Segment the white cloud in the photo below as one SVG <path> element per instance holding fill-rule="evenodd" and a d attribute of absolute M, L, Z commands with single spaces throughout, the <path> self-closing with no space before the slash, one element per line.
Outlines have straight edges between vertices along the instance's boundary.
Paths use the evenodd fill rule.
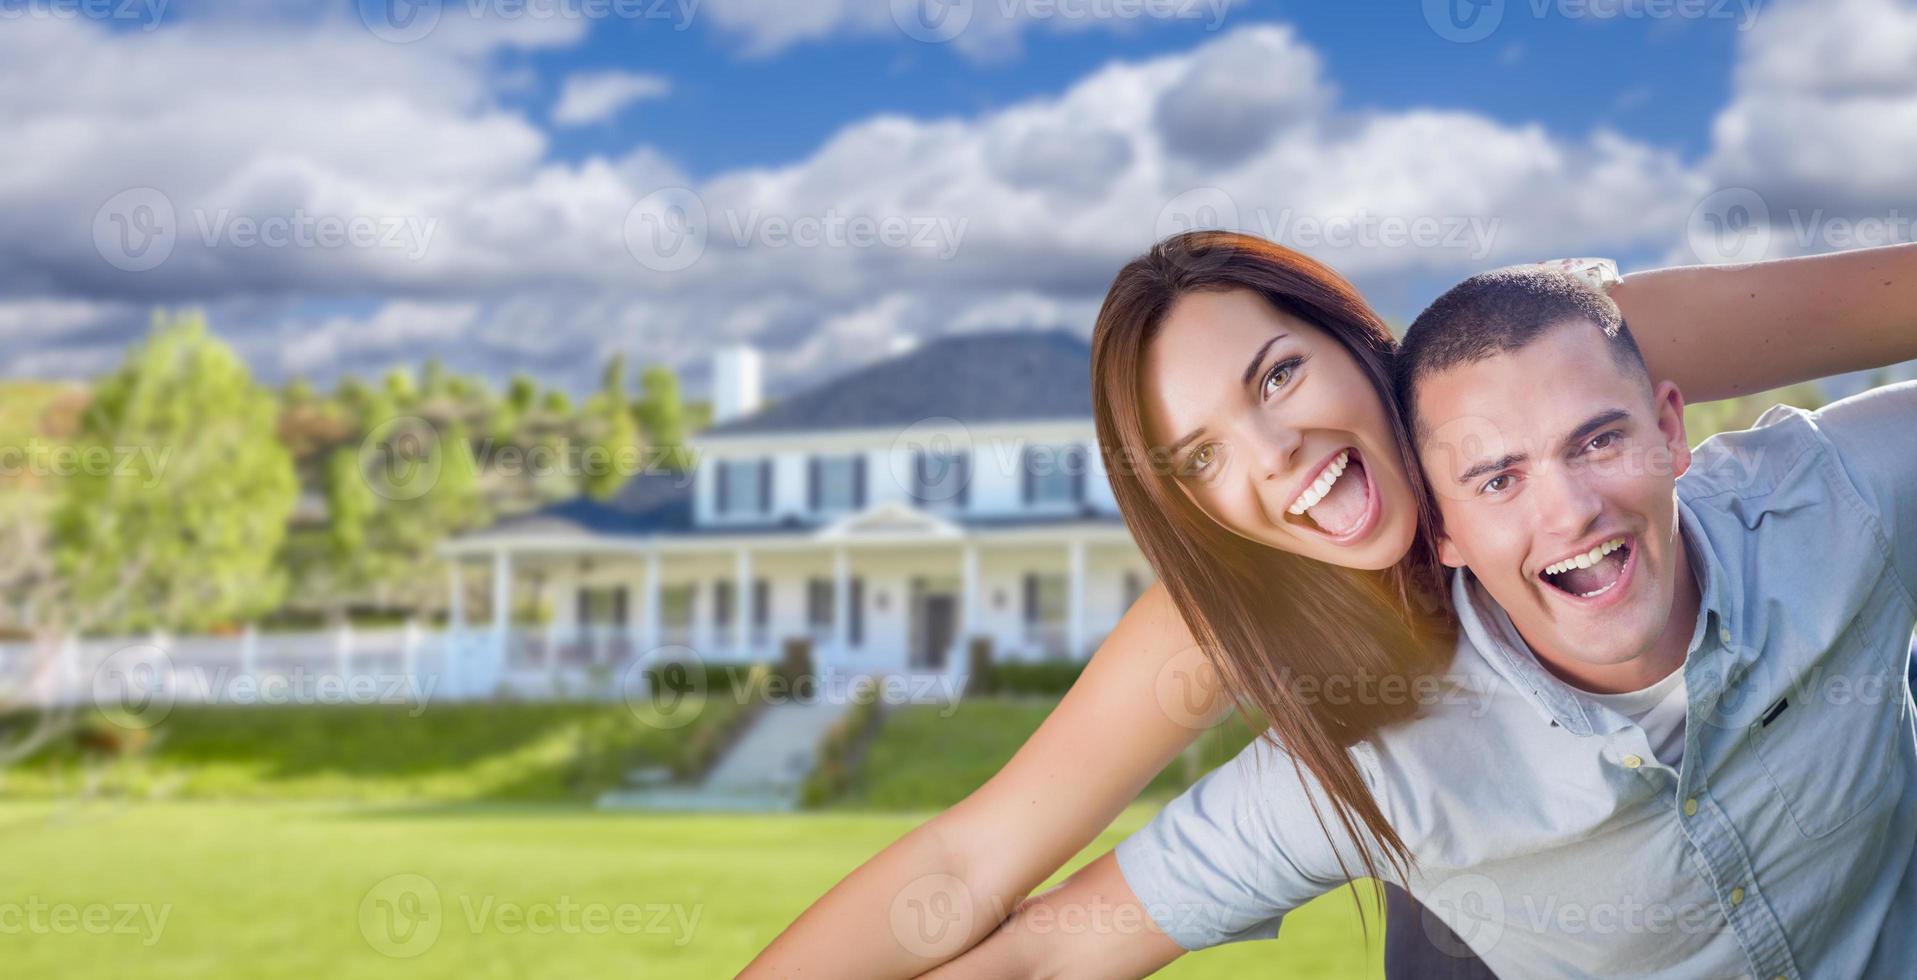
<path fill-rule="evenodd" d="M 809 0 L 701 0 L 701 12 L 722 30 L 740 38 L 748 55 L 767 56 L 800 44 L 851 37 L 933 45 L 951 45 L 968 58 L 999 59 L 1018 53 L 1023 33 L 1036 27 L 1057 32 L 1096 30 L 1127 32 L 1153 22 L 1180 22 L 1216 32 L 1229 26 L 1229 15 L 1240 0 L 1152 0 L 1142 3 L 1115 3 L 1102 0 Z"/>
<path fill-rule="evenodd" d="M 640 101 L 665 97 L 672 90 L 670 81 L 657 75 L 617 71 L 573 74 L 566 79 L 560 96 L 552 111 L 552 119 L 558 125 L 575 126 L 607 121 L 629 106 Z"/>

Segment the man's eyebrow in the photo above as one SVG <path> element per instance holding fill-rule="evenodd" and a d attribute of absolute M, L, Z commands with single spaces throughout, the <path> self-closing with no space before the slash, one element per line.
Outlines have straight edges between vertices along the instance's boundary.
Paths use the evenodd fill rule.
<path fill-rule="evenodd" d="M 1614 408 L 1594 414 L 1570 433 L 1564 440 L 1564 447 L 1569 449 L 1580 445 L 1603 428 L 1629 419 L 1629 413 L 1621 408 Z"/>
<path fill-rule="evenodd" d="M 1250 360 L 1240 382 L 1248 385 L 1262 363 L 1267 352 L 1275 343 L 1287 337 L 1288 333 L 1281 332 L 1269 339 L 1256 350 Z M 1202 434 L 1202 429 L 1194 429 L 1168 446 L 1165 453 L 1169 456 L 1176 456 L 1181 449 Z"/>
<path fill-rule="evenodd" d="M 1480 462 L 1472 466 L 1457 478 L 1458 483 L 1468 483 L 1481 476 L 1517 465 L 1527 460 L 1529 455 L 1521 453 L 1510 453 L 1496 459 Z"/>

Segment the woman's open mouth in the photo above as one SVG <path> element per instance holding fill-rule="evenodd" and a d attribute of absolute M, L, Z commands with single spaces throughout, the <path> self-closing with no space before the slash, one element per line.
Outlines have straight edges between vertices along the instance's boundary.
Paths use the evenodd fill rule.
<path fill-rule="evenodd" d="M 1348 447 L 1327 458 L 1287 508 L 1285 523 L 1309 531 L 1342 544 L 1357 540 L 1377 525 L 1382 505 L 1376 487 L 1356 447 Z"/>
<path fill-rule="evenodd" d="M 1586 551 L 1565 557 L 1541 570 L 1537 577 L 1562 597 L 1580 605 L 1602 605 L 1624 592 L 1635 566 L 1635 537 L 1630 535 L 1617 535 L 1603 541 Z"/>

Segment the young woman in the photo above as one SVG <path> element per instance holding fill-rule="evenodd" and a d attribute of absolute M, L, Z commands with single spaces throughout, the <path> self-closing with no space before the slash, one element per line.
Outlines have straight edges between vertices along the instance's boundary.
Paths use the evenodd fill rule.
<path fill-rule="evenodd" d="M 1157 773 L 1238 700 L 1258 713 L 1280 743 L 1327 788 L 1326 833 L 1371 834 L 1385 863 L 1402 868 L 1405 853 L 1343 749 L 1415 710 L 1414 698 L 1377 696 L 1303 697 L 1310 680 L 1359 678 L 1378 690 L 1444 669 L 1453 636 L 1421 529 L 1431 515 L 1393 400 L 1390 333 L 1349 283 L 1316 261 L 1261 239 L 1212 231 L 1174 236 L 1124 267 L 1109 292 L 1094 331 L 1092 364 L 1097 431 L 1121 512 L 1160 579 L 1133 604 L 1051 716 L 1000 772 L 964 800 L 893 843 L 824 895 L 747 967 L 745 976 L 915 976 L 975 945 L 1036 886 L 1094 838 Z M 1917 245 L 1725 268 L 1685 268 L 1630 275 L 1611 287 L 1656 378 L 1674 380 L 1693 401 L 1711 400 L 1917 357 Z M 900 904 L 923 891 L 954 927 L 930 943 L 902 934 Z M 1379 871 L 1370 854 L 1353 875 Z"/>

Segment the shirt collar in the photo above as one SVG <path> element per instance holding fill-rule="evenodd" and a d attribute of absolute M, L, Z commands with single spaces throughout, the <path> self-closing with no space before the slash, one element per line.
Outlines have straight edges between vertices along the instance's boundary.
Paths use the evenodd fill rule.
<path fill-rule="evenodd" d="M 1451 592 L 1462 635 L 1501 676 L 1527 698 L 1543 717 L 1575 735 L 1586 736 L 1598 731 L 1593 706 L 1581 693 L 1549 672 L 1536 657 L 1507 614 L 1467 568 L 1459 568 L 1451 578 Z M 1699 585 L 1701 601 L 1696 624 L 1687 649 L 1686 666 L 1693 652 L 1728 621 L 1726 573 L 1697 529 L 1698 518 L 1680 494 L 1677 501 L 1679 533 L 1684 535 L 1687 558 Z"/>

